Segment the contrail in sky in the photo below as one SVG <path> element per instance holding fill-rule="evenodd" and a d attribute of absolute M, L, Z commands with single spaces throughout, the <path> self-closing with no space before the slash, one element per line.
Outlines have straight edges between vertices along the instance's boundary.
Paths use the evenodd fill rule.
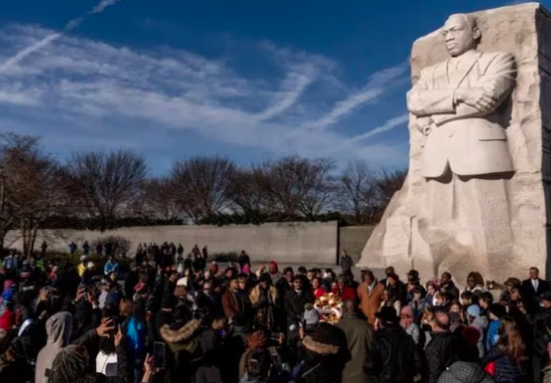
<path fill-rule="evenodd" d="M 103 0 L 90 11 L 87 12 L 83 15 L 68 22 L 61 32 L 57 32 L 49 35 L 37 42 L 23 49 L 0 66 L 0 73 L 5 71 L 16 65 L 30 55 L 46 46 L 77 27 L 89 16 L 101 13 L 108 7 L 122 0 Z"/>

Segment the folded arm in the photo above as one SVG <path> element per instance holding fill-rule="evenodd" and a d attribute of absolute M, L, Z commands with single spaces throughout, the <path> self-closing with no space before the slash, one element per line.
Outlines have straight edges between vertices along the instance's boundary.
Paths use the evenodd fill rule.
<path fill-rule="evenodd" d="M 478 78 L 476 87 L 468 88 L 430 89 L 427 82 L 427 73 L 422 70 L 420 81 L 408 92 L 407 99 L 408 110 L 413 114 L 419 117 L 426 117 L 441 114 L 454 114 L 459 117 L 483 116 L 494 112 L 509 95 L 515 84 L 516 68 L 514 57 L 507 53 L 496 53 L 487 65 L 483 75 Z M 468 99 L 470 89 L 482 90 L 497 100 L 491 107 L 482 110 L 469 104 L 473 101 Z"/>

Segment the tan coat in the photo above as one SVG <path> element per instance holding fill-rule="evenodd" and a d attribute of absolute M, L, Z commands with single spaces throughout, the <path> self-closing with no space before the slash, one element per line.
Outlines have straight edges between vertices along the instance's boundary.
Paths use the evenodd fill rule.
<path fill-rule="evenodd" d="M 371 325 L 375 325 L 376 320 L 375 313 L 379 310 L 383 295 L 384 287 L 381 283 L 377 283 L 370 293 L 368 287 L 365 283 L 361 283 L 357 289 L 357 294 L 360 301 L 361 310 L 368 320 Z"/>

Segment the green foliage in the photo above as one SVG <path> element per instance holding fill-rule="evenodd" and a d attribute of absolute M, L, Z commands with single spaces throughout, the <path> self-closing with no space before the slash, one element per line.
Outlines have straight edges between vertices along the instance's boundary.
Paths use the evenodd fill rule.
<path fill-rule="evenodd" d="M 124 254 L 128 254 L 130 250 L 131 246 L 131 242 L 124 237 L 120 236 L 111 235 L 109 236 L 99 237 L 90 244 L 92 249 L 96 249 L 98 244 L 102 244 L 105 252 L 105 244 L 111 244 L 112 246 L 113 255 Z"/>
<path fill-rule="evenodd" d="M 222 253 L 209 254 L 209 260 L 213 260 L 217 262 L 223 263 L 232 262 L 237 262 L 238 257 L 239 255 L 235 252 L 220 252 Z"/>

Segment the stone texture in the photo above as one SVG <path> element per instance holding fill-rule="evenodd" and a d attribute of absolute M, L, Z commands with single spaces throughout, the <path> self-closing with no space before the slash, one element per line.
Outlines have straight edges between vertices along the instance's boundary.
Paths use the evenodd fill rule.
<path fill-rule="evenodd" d="M 98 238 L 113 235 L 124 237 L 131 242 L 131 252 L 136 248 L 139 242 L 154 242 L 161 244 L 166 241 L 182 244 L 188 253 L 195 243 L 200 246 L 207 245 L 211 254 L 227 252 L 239 252 L 243 250 L 247 251 L 255 262 L 265 262 L 273 259 L 283 263 L 310 265 L 322 265 L 333 266 L 337 263 L 338 226 L 337 222 L 315 223 L 316 222 L 304 223 L 271 223 L 260 225 L 235 225 L 220 227 L 203 225 L 199 226 L 170 226 L 136 227 L 123 228 L 102 233 L 90 231 L 57 230 L 53 231 L 47 230 L 39 232 L 36 243 L 39 247 L 43 240 L 47 241 L 50 250 L 68 251 L 68 245 L 72 240 L 81 245 L 86 239 L 90 243 Z M 11 231 L 6 237 L 5 245 L 13 248 L 22 249 L 22 243 L 19 233 Z"/>
<path fill-rule="evenodd" d="M 358 267 L 381 268 L 393 265 L 402 276 L 411 268 L 419 270 L 425 279 L 449 270 L 458 282 L 463 283 L 469 271 L 480 271 L 485 277 L 501 282 L 511 275 L 524 276 L 530 266 L 536 266 L 546 272 L 548 250 L 546 232 L 550 230 L 546 223 L 551 221 L 551 216 L 546 210 L 546 202 L 551 204 L 551 40 L 551 22 L 548 12 L 536 2 L 475 13 L 482 36 L 478 49 L 483 52 L 506 52 L 514 55 L 517 66 L 516 86 L 511 97 L 511 101 L 501 113 L 508 116 L 506 133 L 515 172 L 510 179 L 472 179 L 467 182 L 450 181 L 447 185 L 425 180 L 422 159 L 423 136 L 417 129 L 417 118 L 412 115 L 410 121 L 410 163 L 408 176 L 401 190 L 395 194 L 382 219 L 364 248 Z M 418 83 L 421 70 L 446 60 L 448 55 L 439 29 L 414 43 L 411 58 L 412 83 Z M 450 220 L 445 214 L 454 215 L 461 224 L 452 227 L 447 225 Z M 450 200 L 457 201 L 456 206 L 444 206 Z"/>

